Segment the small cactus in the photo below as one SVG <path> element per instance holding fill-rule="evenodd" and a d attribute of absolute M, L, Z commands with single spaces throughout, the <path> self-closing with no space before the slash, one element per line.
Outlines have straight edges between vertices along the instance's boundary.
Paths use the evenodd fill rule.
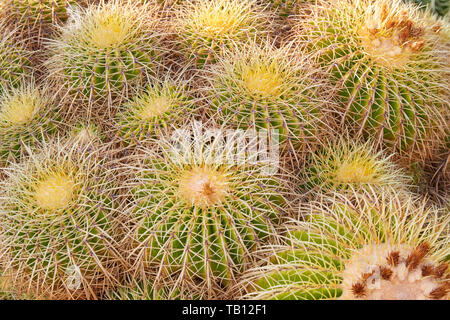
<path fill-rule="evenodd" d="M 16 161 L 20 160 L 24 150 L 24 146 L 30 146 L 35 144 L 52 134 L 56 132 L 59 120 L 58 112 L 56 103 L 48 88 L 42 88 L 37 85 L 31 80 L 24 80 L 15 88 L 8 88 L 0 85 L 0 159 L 4 162 L 8 160 L 12 161 Z"/>
<path fill-rule="evenodd" d="M 111 104 L 114 99 L 127 95 L 132 88 L 139 87 L 147 78 L 155 75 L 160 64 L 162 50 L 159 43 L 162 38 L 160 31 L 158 12 L 155 7 L 148 2 L 142 4 L 138 2 L 114 0 L 106 2 L 102 0 L 99 4 L 93 4 L 87 8 L 74 11 L 66 25 L 62 27 L 58 38 L 51 42 L 52 56 L 48 63 L 53 75 L 59 79 L 70 93 L 75 94 L 79 98 L 93 102 L 107 102 Z"/>
<path fill-rule="evenodd" d="M 171 126 L 182 123 L 193 108 L 194 98 L 189 95 L 189 90 L 187 84 L 180 80 L 175 81 L 167 79 L 160 83 L 154 83 L 125 103 L 117 115 L 115 119 L 117 133 L 121 141 L 126 145 L 142 144 L 149 138 L 154 138 L 166 130 Z"/>
<path fill-rule="evenodd" d="M 130 233 L 134 244 L 132 250 L 139 265 L 138 269 L 156 267 L 162 276 L 178 276 L 178 282 L 200 285 L 205 295 L 215 296 L 217 288 L 228 285 L 233 282 L 238 271 L 243 271 L 251 258 L 250 253 L 264 241 L 270 238 L 281 215 L 286 209 L 286 202 L 283 194 L 286 189 L 278 174 L 270 175 L 265 172 L 263 164 L 255 165 L 250 162 L 257 160 L 256 153 L 238 163 L 224 161 L 230 149 L 221 147 L 221 138 L 214 137 L 209 144 L 192 125 L 194 134 L 192 141 L 182 139 L 176 140 L 173 146 L 168 138 L 157 141 L 159 152 L 145 149 L 138 166 L 135 181 L 132 185 L 134 200 L 129 214 L 134 225 Z M 161 279 L 157 278 L 154 283 L 165 283 Z M 238 158 L 244 153 L 238 153 Z"/>
<path fill-rule="evenodd" d="M 194 61 L 197 67 L 202 67 L 206 64 L 215 62 L 218 57 L 229 49 L 235 44 L 244 42 L 251 38 L 259 38 L 265 35 L 270 30 L 269 13 L 263 10 L 265 9 L 258 5 L 256 0 L 196 0 L 185 2 L 178 6 L 176 13 L 177 17 L 174 22 L 174 27 L 177 34 L 180 49 L 188 61 Z"/>
<path fill-rule="evenodd" d="M 405 4 L 399 0 L 382 0 L 375 3 L 369 0 L 352 1 L 338 0 L 307 7 L 309 14 L 297 23 L 296 40 L 304 45 L 305 49 L 311 52 L 330 77 L 341 105 L 340 113 L 349 126 L 358 134 L 375 137 L 386 145 L 409 157 L 413 155 L 423 160 L 436 146 L 443 135 L 442 131 L 445 126 L 443 115 L 448 109 L 448 80 L 449 66 L 447 62 L 448 52 L 439 34 L 446 20 L 425 19 L 425 14 L 415 6 Z"/>
<path fill-rule="evenodd" d="M 116 243 L 115 225 L 116 205 L 113 200 L 117 187 L 114 182 L 114 175 L 105 158 L 100 156 L 101 150 L 78 152 L 78 146 L 57 142 L 43 142 L 39 151 L 30 151 L 29 160 L 11 166 L 7 171 L 7 179 L 0 184 L 0 221 L 2 228 L 2 238 L 5 249 L 1 256 L 5 273 L 11 275 L 8 280 L 11 291 L 19 295 L 30 294 L 39 299 L 57 299 L 96 298 L 115 281 L 113 267 L 118 258 Z"/>
<path fill-rule="evenodd" d="M 271 248 L 272 255 L 267 265 L 250 270 L 240 286 L 247 289 L 246 299 L 284 299 L 307 300 L 334 299 L 404 300 L 427 299 L 449 299 L 448 278 L 450 270 L 448 266 L 449 244 L 449 217 L 445 215 L 439 218 L 440 213 L 437 209 L 427 208 L 425 203 L 410 199 L 405 201 L 392 200 L 373 204 L 360 197 L 356 203 L 341 198 L 330 206 L 323 203 L 311 203 L 302 208 L 302 213 L 307 214 L 304 222 L 293 221 L 286 236 L 286 246 L 281 248 Z"/>
<path fill-rule="evenodd" d="M 376 194 L 383 190 L 390 190 L 394 192 L 406 191 L 411 182 L 411 178 L 409 177 L 382 152 L 377 152 L 371 143 L 368 142 L 364 143 L 354 142 L 349 139 L 342 138 L 330 142 L 313 153 L 308 154 L 302 173 L 302 177 L 304 181 L 304 188 L 308 190 L 313 190 L 319 194 L 334 192 L 368 192 Z"/>
<path fill-rule="evenodd" d="M 235 127 L 246 130 L 250 128 L 256 130 L 265 129 L 278 131 L 281 144 L 287 140 L 303 144 L 314 141 L 321 124 L 321 112 L 320 108 L 323 103 L 317 93 L 320 84 L 319 80 L 313 81 L 313 73 L 307 63 L 293 55 L 289 47 L 276 48 L 269 41 L 261 46 L 252 42 L 245 46 L 239 47 L 219 60 L 209 71 L 207 78 L 209 84 L 204 90 L 215 116 L 221 123 L 229 123 Z"/>

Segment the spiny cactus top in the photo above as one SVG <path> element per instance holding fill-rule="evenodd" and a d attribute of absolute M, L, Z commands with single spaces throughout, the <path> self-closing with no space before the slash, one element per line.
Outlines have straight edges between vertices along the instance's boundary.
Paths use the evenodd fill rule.
<path fill-rule="evenodd" d="M 251 41 L 248 45 L 235 47 L 233 51 L 225 55 L 209 71 L 207 78 L 209 84 L 204 90 L 213 110 L 219 121 L 226 122 L 244 130 L 249 128 L 258 129 L 277 130 L 280 135 L 280 141 L 283 142 L 287 139 L 303 143 L 311 142 L 320 127 L 321 101 L 317 96 L 317 91 L 320 81 L 312 81 L 313 73 L 305 62 L 292 55 L 289 47 L 283 47 L 277 50 L 269 41 L 261 46 Z"/>
<path fill-rule="evenodd" d="M 247 298 L 270 299 L 373 299 L 413 300 L 418 299 L 448 299 L 450 268 L 448 268 L 449 250 L 449 216 L 441 216 L 438 210 L 426 208 L 426 203 L 417 203 L 410 199 L 406 201 L 391 200 L 373 204 L 361 198 L 355 203 L 342 199 L 330 204 L 306 204 L 301 212 L 308 215 L 305 222 L 294 221 L 290 227 L 286 237 L 287 244 L 285 248 L 271 248 L 272 255 L 267 265 L 256 268 L 249 272 L 242 284 L 248 288 Z"/>
<path fill-rule="evenodd" d="M 68 90 L 92 101 L 99 99 L 111 99 L 118 95 L 126 95 L 132 86 L 138 85 L 148 76 L 153 76 L 157 70 L 161 53 L 160 47 L 161 35 L 159 29 L 159 20 L 157 10 L 148 2 L 141 4 L 137 1 L 124 1 L 114 0 L 108 2 L 102 1 L 97 5 L 92 5 L 87 8 L 74 11 L 67 24 L 61 28 L 59 36 L 51 45 L 53 55 L 49 62 L 52 73 L 62 80 Z"/>
<path fill-rule="evenodd" d="M 265 12 L 262 7 L 257 4 L 257 0 L 194 0 L 194 1 L 182 3 L 178 8 L 177 15 L 175 22 L 175 30 L 178 36 L 180 49 L 184 52 L 185 58 L 190 60 L 194 60 L 197 66 L 202 66 L 206 63 L 211 63 L 215 61 L 217 57 L 236 43 L 245 41 L 250 38 L 259 38 L 267 33 L 270 28 L 270 24 L 268 12 Z"/>
<path fill-rule="evenodd" d="M 369 143 L 359 143 L 342 138 L 330 142 L 313 153 L 308 154 L 306 162 L 301 174 L 305 184 L 304 187 L 320 194 L 337 191 L 341 193 L 347 191 L 351 193 L 356 192 L 369 192 L 372 194 L 377 194 L 383 189 L 389 189 L 398 192 L 406 190 L 412 180 L 382 152 L 377 152 L 373 146 Z"/>
<path fill-rule="evenodd" d="M 87 148 L 81 149 L 76 145 L 53 142 L 44 144 L 38 152 L 31 152 L 30 159 L 7 169 L 7 179 L 0 185 L 0 220 L 2 228 L 2 240 L 6 248 L 0 255 L 9 279 L 9 292 L 15 295 L 30 294 L 37 298 L 64 299 L 81 298 L 94 298 L 116 280 L 112 268 L 117 257 L 114 223 L 115 210 L 114 197 L 117 187 L 112 181 L 113 171 L 109 166 L 105 158 L 100 157 L 101 150 L 91 151 Z"/>
<path fill-rule="evenodd" d="M 125 103 L 119 112 L 116 117 L 116 126 L 117 133 L 121 140 L 126 145 L 130 145 L 144 143 L 147 138 L 152 138 L 160 134 L 166 130 L 171 126 L 178 124 L 179 125 L 189 117 L 189 113 L 193 111 L 195 100 L 189 93 L 189 88 L 187 83 L 181 79 L 173 80 L 167 78 L 161 83 L 154 83 Z"/>
<path fill-rule="evenodd" d="M 33 81 L 23 80 L 17 88 L 9 88 L 0 85 L 0 157 L 3 161 L 10 160 L 12 161 L 19 160 L 23 152 L 23 145 L 30 146 L 47 137 L 55 132 L 59 118 L 55 100 L 46 88 L 40 88 Z"/>
<path fill-rule="evenodd" d="M 173 141 L 168 138 L 158 141 L 159 154 L 147 150 L 138 166 L 135 181 L 132 185 L 135 200 L 129 214 L 128 221 L 133 224 L 131 234 L 134 243 L 132 251 L 145 266 L 154 266 L 165 275 L 179 271 L 179 279 L 187 280 L 193 283 L 201 283 L 208 295 L 213 295 L 217 285 L 226 285 L 233 281 L 237 271 L 242 270 L 251 259 L 250 252 L 273 234 L 275 225 L 286 208 L 284 194 L 286 189 L 278 174 L 269 175 L 270 169 L 266 163 L 251 164 L 257 160 L 258 152 L 246 158 L 243 149 L 231 155 L 229 161 L 225 161 L 227 154 L 237 147 L 227 148 L 221 144 L 223 137 L 215 136 L 209 140 L 193 127 Z"/>
<path fill-rule="evenodd" d="M 439 35 L 445 20 L 425 19 L 425 14 L 412 4 L 404 4 L 401 0 L 383 0 L 376 2 L 368 0 L 339 0 L 322 2 L 307 8 L 312 11 L 302 20 L 298 21 L 296 39 L 304 44 L 306 49 L 314 53 L 319 62 L 330 75 L 343 108 L 340 110 L 346 120 L 357 132 L 375 136 L 388 145 L 400 151 L 420 151 L 422 155 L 426 150 L 431 148 L 442 135 L 443 122 L 442 113 L 448 112 L 449 104 L 447 100 L 449 83 L 448 49 L 444 47 Z"/>
<path fill-rule="evenodd" d="M 30 60 L 31 52 L 25 49 L 22 43 L 15 40 L 13 32 L 8 32 L 5 25 L 0 23 L 0 85 L 9 86 L 17 85 L 23 77 L 29 76 L 31 72 L 31 64 Z"/>

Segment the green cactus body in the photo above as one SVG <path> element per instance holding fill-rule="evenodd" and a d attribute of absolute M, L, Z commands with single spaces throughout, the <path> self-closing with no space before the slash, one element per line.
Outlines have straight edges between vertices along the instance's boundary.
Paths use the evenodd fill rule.
<path fill-rule="evenodd" d="M 1 184 L 0 219 L 3 231 L 2 235 L 6 251 L 1 258 L 12 257 L 4 262 L 6 273 L 14 275 L 8 280 L 12 291 L 21 294 L 31 294 L 40 299 L 57 299 L 96 298 L 104 290 L 115 281 L 112 267 L 118 256 L 116 247 L 114 219 L 115 211 L 114 194 L 118 187 L 113 185 L 112 171 L 107 168 L 107 161 L 99 156 L 100 150 L 80 152 L 75 145 L 69 144 L 52 143 L 42 145 L 41 152 L 31 154 L 28 161 L 12 166 L 8 171 L 8 178 Z"/>
<path fill-rule="evenodd" d="M 448 102 L 444 98 L 448 89 L 448 81 L 445 75 L 448 71 L 448 64 L 442 58 L 443 47 L 438 34 L 444 21 L 433 23 L 421 18 L 423 13 L 416 7 L 404 5 L 400 0 L 385 0 L 375 4 L 367 0 L 362 0 L 355 3 L 345 0 L 339 0 L 309 7 L 312 11 L 308 18 L 298 23 L 297 39 L 316 56 L 319 63 L 330 75 L 338 97 L 343 107 L 340 111 L 346 121 L 356 132 L 371 136 L 376 136 L 387 145 L 402 152 L 417 150 L 423 151 L 435 145 L 442 135 L 443 121 L 442 114 L 448 110 Z"/>
<path fill-rule="evenodd" d="M 13 86 L 18 84 L 23 77 L 27 77 L 29 75 L 31 70 L 30 65 L 30 53 L 19 43 L 15 42 L 12 33 L 6 33 L 8 34 L 3 34 L 0 40 L 0 86 Z M 4 27 L 0 25 L 0 29 Z"/>
<path fill-rule="evenodd" d="M 224 161 L 228 149 L 220 148 L 219 138 L 215 138 L 210 145 L 195 135 L 191 143 L 183 139 L 178 141 L 182 146 L 179 151 L 167 140 L 160 140 L 161 154 L 144 154 L 147 162 L 136 176 L 136 186 L 133 191 L 135 201 L 131 213 L 136 224 L 133 233 L 134 248 L 143 264 L 149 267 L 153 265 L 161 270 L 162 274 L 169 275 L 179 272 L 180 278 L 192 284 L 200 282 L 206 285 L 205 291 L 206 295 L 213 295 L 217 285 L 227 286 L 233 280 L 237 271 L 243 270 L 251 258 L 249 253 L 262 242 L 269 239 L 280 216 L 286 208 L 286 203 L 283 195 L 285 188 L 277 175 L 269 175 L 259 169 L 264 169 L 264 165 L 256 166 L 246 160 L 238 164 Z"/>
<path fill-rule="evenodd" d="M 6 6 L 10 12 L 12 18 L 23 28 L 34 28 L 37 26 L 41 26 L 45 24 L 54 24 L 64 22 L 68 19 L 67 8 L 68 6 L 77 4 L 84 1 L 68 0 L 6 0 Z"/>
<path fill-rule="evenodd" d="M 314 190 L 319 194 L 330 192 L 338 192 L 342 193 L 347 192 L 369 192 L 376 195 L 380 190 L 393 190 L 398 193 L 402 190 L 407 193 L 406 190 L 412 180 L 387 157 L 381 152 L 377 152 L 371 144 L 367 143 L 356 143 L 346 139 L 341 139 L 330 142 L 313 153 L 308 154 L 302 175 L 302 179 L 304 182 L 304 189 Z"/>
<path fill-rule="evenodd" d="M 409 1 L 425 7 L 429 9 L 433 12 L 436 13 L 441 16 L 447 16 L 445 15 L 449 12 L 450 6 L 450 2 L 447 0 L 407 0 Z"/>
<path fill-rule="evenodd" d="M 449 238 L 445 231 L 449 223 L 448 216 L 441 220 L 436 209 L 427 209 L 425 203 L 417 203 L 410 199 L 400 205 L 397 201 L 374 204 L 360 199 L 355 206 L 349 201 L 337 200 L 331 205 L 308 204 L 305 209 L 307 216 L 303 222 L 293 221 L 286 236 L 286 247 L 273 254 L 266 265 L 249 271 L 246 279 L 241 285 L 248 289 L 247 298 L 270 299 L 317 300 L 324 299 L 401 299 L 448 299 L 446 280 L 450 271 L 445 259 L 449 252 L 448 242 Z"/>
<path fill-rule="evenodd" d="M 56 132 L 59 119 L 55 101 L 45 88 L 40 88 L 35 85 L 33 81 L 23 81 L 21 85 L 16 88 L 8 88 L 0 89 L 0 158 L 4 161 L 16 161 L 20 160 L 23 153 L 24 146 L 31 146 Z"/>
<path fill-rule="evenodd" d="M 116 118 L 116 130 L 122 142 L 126 145 L 142 144 L 146 139 L 156 137 L 167 129 L 175 124 L 179 124 L 184 121 L 189 112 L 192 111 L 194 102 L 193 98 L 189 96 L 187 87 L 185 83 L 178 81 L 166 80 L 162 84 L 156 83 L 148 87 L 139 94 L 124 104 L 123 108 L 118 114 Z"/>
<path fill-rule="evenodd" d="M 252 44 L 248 46 L 240 47 L 226 57 L 221 59 L 212 69 L 208 87 L 206 93 L 213 109 L 217 114 L 218 120 L 225 123 L 232 123 L 235 127 L 246 130 L 251 129 L 278 130 L 281 144 L 288 139 L 298 143 L 312 142 L 319 131 L 321 114 L 320 110 L 321 102 L 317 96 L 318 81 L 314 84 L 311 79 L 312 73 L 306 64 L 293 58 L 287 46 L 277 50 L 271 45 L 267 44 L 261 47 L 256 44 Z"/>
<path fill-rule="evenodd" d="M 154 76 L 160 63 L 161 53 L 159 46 L 161 39 L 158 29 L 159 21 L 156 10 L 148 3 L 142 5 L 128 1 L 116 1 L 102 2 L 97 5 L 92 5 L 86 9 L 75 12 L 70 22 L 62 28 L 59 37 L 52 45 L 54 55 L 50 62 L 50 66 L 62 80 L 70 92 L 81 94 L 82 98 L 93 100 L 112 98 L 119 96 L 127 95 L 130 89 L 139 85 L 148 76 Z"/>
<path fill-rule="evenodd" d="M 269 17 L 262 7 L 258 6 L 255 0 L 197 0 L 179 6 L 175 23 L 175 30 L 178 36 L 179 46 L 186 59 L 194 62 L 197 67 L 203 67 L 205 64 L 214 63 L 218 57 L 229 49 L 235 44 L 244 42 L 252 38 L 260 38 L 266 34 L 270 30 L 267 26 L 271 24 L 266 21 Z"/>

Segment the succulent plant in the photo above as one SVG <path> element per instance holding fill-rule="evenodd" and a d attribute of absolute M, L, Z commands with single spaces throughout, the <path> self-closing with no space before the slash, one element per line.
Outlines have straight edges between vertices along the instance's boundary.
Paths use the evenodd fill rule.
<path fill-rule="evenodd" d="M 52 75 L 61 81 L 69 92 L 84 100 L 92 102 L 107 102 L 111 105 L 112 101 L 118 97 L 127 96 L 130 90 L 140 86 L 145 81 L 156 74 L 161 62 L 162 48 L 160 44 L 162 37 L 160 29 L 160 20 L 156 6 L 148 2 L 142 3 L 125 0 L 115 0 L 106 2 L 102 0 L 99 4 L 93 4 L 87 8 L 74 11 L 67 24 L 61 28 L 58 38 L 51 42 L 52 56 L 48 63 Z M 92 103 L 87 106 L 92 108 Z"/>
<path fill-rule="evenodd" d="M 6 27 L 0 24 L 0 30 L 4 30 L 1 35 L 0 44 L 0 85 L 5 86 L 13 86 L 20 82 L 21 79 L 30 75 L 31 71 L 31 64 L 30 60 L 31 52 L 25 49 L 21 42 L 15 41 L 13 32 L 5 31 Z"/>
<path fill-rule="evenodd" d="M 281 144 L 287 140 L 297 143 L 305 144 L 315 140 L 321 126 L 321 108 L 324 104 L 317 94 L 321 81 L 312 79 L 314 73 L 305 61 L 292 54 L 289 45 L 276 49 L 272 43 L 268 42 L 261 46 L 252 42 L 244 46 L 240 46 L 219 60 L 216 65 L 212 67 L 207 75 L 208 84 L 204 90 L 216 118 L 219 122 L 232 124 L 235 128 L 246 129 L 250 128 L 256 130 L 278 130 Z"/>
<path fill-rule="evenodd" d="M 449 249 L 449 216 L 441 215 L 437 209 L 427 208 L 425 203 L 410 199 L 406 201 L 390 200 L 374 204 L 360 197 L 355 204 L 344 198 L 339 200 L 334 199 L 333 204 L 309 203 L 302 209 L 302 213 L 307 214 L 304 222 L 294 220 L 290 225 L 286 237 L 286 246 L 269 249 L 272 253 L 267 264 L 249 271 L 240 286 L 247 288 L 246 298 L 267 299 L 291 299 L 308 300 L 331 299 L 401 299 L 449 299 L 448 279 L 450 271 L 448 267 Z"/>
<path fill-rule="evenodd" d="M 131 186 L 134 200 L 127 216 L 128 222 L 132 224 L 130 234 L 133 244 L 131 251 L 137 263 L 137 270 L 156 268 L 160 276 L 154 282 L 163 283 L 160 277 L 169 276 L 177 277 L 177 283 L 197 284 L 206 296 L 215 296 L 216 289 L 227 286 L 234 281 L 237 272 L 244 269 L 251 259 L 250 253 L 262 243 L 270 238 L 279 219 L 286 209 L 285 192 L 285 184 L 280 178 L 280 174 L 273 172 L 270 163 L 258 162 L 258 151 L 250 153 L 248 148 L 236 148 L 237 141 L 230 139 L 223 145 L 223 136 L 215 136 L 207 138 L 207 132 L 204 136 L 196 124 L 188 126 L 180 135 L 169 138 L 162 138 L 157 141 L 158 150 L 144 149 L 136 166 L 135 181 Z"/>
<path fill-rule="evenodd" d="M 264 11 L 264 7 L 258 5 L 256 0 L 195 0 L 183 3 L 178 8 L 174 25 L 175 32 L 177 33 L 180 50 L 186 59 L 194 62 L 197 67 L 202 67 L 206 64 L 215 62 L 218 56 L 225 52 L 235 44 L 245 42 L 250 38 L 254 38 L 258 39 L 267 34 L 270 29 L 270 16 L 268 12 Z"/>
<path fill-rule="evenodd" d="M 373 137 L 405 155 L 423 160 L 436 146 L 442 138 L 445 126 L 443 114 L 448 111 L 449 66 L 447 62 L 448 50 L 438 33 L 444 28 L 445 20 L 433 20 L 413 5 L 404 4 L 401 0 L 382 0 L 375 3 L 369 0 L 350 1 L 346 0 L 319 2 L 321 3 L 307 8 L 311 11 L 304 20 L 298 21 L 295 37 L 304 47 L 316 57 L 320 66 L 329 73 L 331 81 L 335 87 L 335 92 L 341 103 L 340 113 L 349 126 L 354 129 L 355 133 Z"/>
<path fill-rule="evenodd" d="M 382 190 L 390 190 L 396 193 L 402 191 L 406 191 L 412 179 L 405 174 L 391 159 L 382 152 L 376 150 L 371 142 L 355 142 L 349 139 L 341 138 L 329 142 L 314 152 L 308 155 L 304 167 L 301 174 L 304 181 L 304 189 L 313 190 L 320 195 L 325 193 L 334 192 L 344 193 L 365 192 L 372 194 L 378 194 Z"/>
<path fill-rule="evenodd" d="M 32 80 L 24 80 L 15 88 L 9 88 L 0 85 L 0 158 L 3 162 L 8 160 L 13 161 L 17 161 L 21 159 L 24 150 L 24 146 L 29 146 L 35 144 L 56 132 L 59 120 L 57 105 L 48 88 L 39 86 Z"/>
<path fill-rule="evenodd" d="M 114 170 L 110 166 L 106 157 L 101 156 L 102 149 L 79 152 L 78 145 L 56 142 L 43 142 L 38 151 L 30 151 L 29 159 L 19 164 L 14 164 L 7 169 L 7 179 L 0 184 L 0 223 L 2 227 L 2 239 L 5 249 L 0 255 L 6 274 L 11 275 L 8 280 L 11 292 L 19 294 L 33 295 L 36 299 L 54 299 L 97 298 L 111 285 L 116 283 L 114 267 L 121 258 L 116 248 L 115 217 L 118 209 L 114 200 L 118 186 L 114 179 Z"/>
<path fill-rule="evenodd" d="M 125 145 L 143 144 L 147 139 L 156 137 L 175 124 L 181 124 L 194 108 L 194 98 L 190 96 L 187 83 L 179 79 L 173 80 L 167 78 L 161 82 L 157 82 L 153 83 L 141 92 L 126 102 L 118 113 L 115 119 L 115 126 L 119 137 Z"/>

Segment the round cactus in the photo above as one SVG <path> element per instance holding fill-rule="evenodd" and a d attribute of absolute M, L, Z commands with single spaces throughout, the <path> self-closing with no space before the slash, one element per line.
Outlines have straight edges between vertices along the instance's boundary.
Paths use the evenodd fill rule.
<path fill-rule="evenodd" d="M 109 2 L 102 1 L 97 5 L 92 5 L 87 8 L 74 11 L 67 24 L 61 28 L 59 36 L 51 45 L 53 55 L 49 62 L 49 66 L 55 76 L 62 81 L 69 92 L 92 102 L 106 101 L 110 104 L 114 98 L 126 96 L 131 88 L 139 87 L 142 82 L 156 73 L 160 63 L 162 51 L 159 45 L 162 36 L 159 30 L 159 20 L 156 7 L 147 2 L 142 4 L 138 2 L 114 0 Z"/>
<path fill-rule="evenodd" d="M 173 125 L 182 122 L 187 116 L 189 111 L 192 111 L 194 100 L 189 96 L 187 84 L 180 80 L 175 81 L 167 79 L 161 83 L 155 83 L 147 88 L 124 104 L 122 110 L 120 110 L 115 119 L 117 132 L 122 142 L 126 145 L 142 144 L 147 138 L 154 138 Z"/>
<path fill-rule="evenodd" d="M 410 199 L 405 201 L 390 201 L 374 204 L 361 198 L 356 204 L 345 200 L 334 201 L 333 205 L 309 204 L 302 209 L 307 216 L 305 222 L 293 221 L 287 234 L 285 247 L 275 249 L 267 265 L 249 271 L 241 286 L 247 288 L 246 298 L 267 299 L 292 299 L 307 300 L 330 299 L 398 299 L 402 300 L 429 299 L 449 299 L 448 279 L 450 270 L 448 266 L 449 248 L 449 238 L 448 229 L 450 221 L 448 215 L 439 218 L 439 210 L 427 208 L 425 203 Z"/>
<path fill-rule="evenodd" d="M 176 13 L 177 17 L 175 20 L 175 32 L 177 32 L 180 49 L 184 54 L 185 58 L 195 63 L 197 67 L 202 67 L 207 63 L 214 63 L 219 55 L 225 52 L 236 43 L 243 42 L 250 38 L 259 38 L 268 33 L 270 22 L 268 22 L 269 14 L 258 5 L 256 0 L 195 0 L 181 4 Z"/>
<path fill-rule="evenodd" d="M 0 159 L 3 161 L 16 161 L 20 159 L 23 153 L 24 145 L 29 146 L 40 141 L 56 131 L 59 119 L 55 101 L 50 93 L 48 88 L 41 88 L 32 81 L 25 80 L 15 88 L 9 88 L 0 86 Z"/>
<path fill-rule="evenodd" d="M 6 32 L 5 34 L 1 34 L 0 45 L 0 85 L 7 86 L 13 86 L 19 83 L 22 78 L 28 76 L 31 72 L 31 67 L 30 57 L 31 53 L 24 48 L 21 43 L 14 40 L 13 33 Z M 0 29 L 4 30 L 5 26 L 0 25 Z"/>
<path fill-rule="evenodd" d="M 357 192 L 364 191 L 377 194 L 381 189 L 396 191 L 406 190 L 411 182 L 410 178 L 381 152 L 377 152 L 371 143 L 356 143 L 349 140 L 341 138 L 341 139 L 330 142 L 315 152 L 308 154 L 302 173 L 305 188 L 321 194 L 329 192 Z"/>
<path fill-rule="evenodd" d="M 342 107 L 339 111 L 343 118 L 357 133 L 376 137 L 385 144 L 404 154 L 416 153 L 423 160 L 425 156 L 442 138 L 442 130 L 445 126 L 442 114 L 448 110 L 448 80 L 449 66 L 447 62 L 448 53 L 439 34 L 445 21 L 425 19 L 425 14 L 412 4 L 405 4 L 399 0 L 383 0 L 375 3 L 369 0 L 354 1 L 338 0 L 323 2 L 317 5 L 308 7 L 309 15 L 297 23 L 296 39 L 317 57 L 318 63 L 329 73 Z"/>
<path fill-rule="evenodd" d="M 230 153 L 236 146 L 228 148 L 221 145 L 222 137 L 216 136 L 210 140 L 205 138 L 194 126 L 172 142 L 168 139 L 158 140 L 158 151 L 145 149 L 142 158 L 146 161 L 138 166 L 135 181 L 132 186 L 134 201 L 127 219 L 135 224 L 130 233 L 134 243 L 132 250 L 140 269 L 154 266 L 160 275 L 178 277 L 178 282 L 201 286 L 206 296 L 215 296 L 218 288 L 226 286 L 233 282 L 237 272 L 244 269 L 251 258 L 250 252 L 273 234 L 275 225 L 286 208 L 284 195 L 285 187 L 278 174 L 270 174 L 271 164 L 257 163 L 257 153 L 244 157 L 245 148 L 236 153 L 237 161 L 231 161 Z M 230 138 L 226 143 L 230 147 Z"/>
<path fill-rule="evenodd" d="M 277 50 L 270 42 L 260 47 L 253 42 L 243 47 L 238 47 L 231 53 L 222 58 L 212 67 L 208 76 L 209 85 L 205 89 L 206 94 L 217 117 L 220 122 L 232 123 L 235 127 L 245 130 L 249 128 L 258 129 L 277 130 L 280 136 L 280 143 L 289 140 L 302 143 L 313 141 L 320 125 L 320 106 L 321 102 L 317 95 L 317 91 L 320 81 L 312 82 L 313 72 L 309 69 L 307 64 L 291 54 L 290 47 L 283 47 Z"/>
<path fill-rule="evenodd" d="M 96 298 L 111 284 L 115 284 L 115 276 L 113 268 L 119 256 L 116 249 L 115 219 L 116 209 L 114 198 L 117 187 L 114 183 L 113 170 L 109 168 L 107 160 L 99 155 L 102 150 L 79 152 L 76 145 L 55 142 L 43 144 L 39 152 L 31 153 L 29 161 L 11 166 L 7 172 L 8 178 L 1 183 L 0 214 L 0 221 L 2 228 L 2 238 L 6 251 L 2 255 L 2 259 L 10 258 L 3 262 L 6 274 L 11 274 L 9 281 L 12 292 L 30 294 L 39 299 L 53 299 Z"/>

